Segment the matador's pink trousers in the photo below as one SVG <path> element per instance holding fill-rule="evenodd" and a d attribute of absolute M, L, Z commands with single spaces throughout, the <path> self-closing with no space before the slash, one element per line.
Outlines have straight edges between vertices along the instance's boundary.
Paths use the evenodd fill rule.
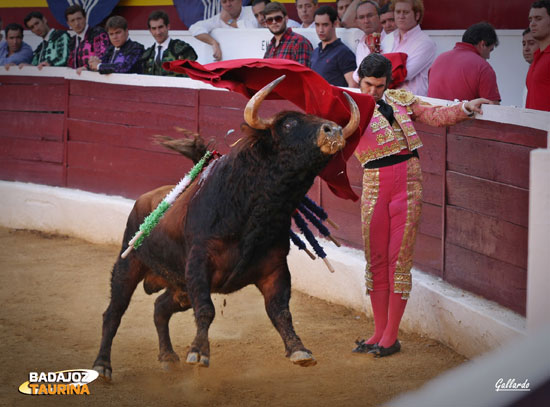
<path fill-rule="evenodd" d="M 422 174 L 418 158 L 412 157 L 406 161 L 385 167 L 364 170 L 361 206 L 363 239 L 365 243 L 366 269 L 366 281 L 374 314 L 375 330 L 374 335 L 365 342 L 369 344 L 377 343 L 386 348 L 392 346 L 397 338 L 399 325 L 404 312 L 411 287 L 411 274 L 413 251 L 421 213 L 422 197 Z"/>

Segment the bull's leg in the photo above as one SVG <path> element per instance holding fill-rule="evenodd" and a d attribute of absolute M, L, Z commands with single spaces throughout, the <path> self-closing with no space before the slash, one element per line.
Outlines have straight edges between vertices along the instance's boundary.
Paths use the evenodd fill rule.
<path fill-rule="evenodd" d="M 205 248 L 194 246 L 189 253 L 186 269 L 186 279 L 189 298 L 193 307 L 197 331 L 187 356 L 186 362 L 190 364 L 198 364 L 204 367 L 209 367 L 210 352 L 208 334 L 209 328 L 215 316 L 215 309 L 210 294 L 210 283 L 208 279 L 207 266 L 207 254 Z"/>
<path fill-rule="evenodd" d="M 286 262 L 279 272 L 270 273 L 256 284 L 264 297 L 265 305 L 267 313 L 270 319 L 282 338 L 285 345 L 286 355 L 294 363 L 303 366 L 312 366 L 317 363 L 311 352 L 305 348 L 301 340 L 294 330 L 291 313 L 289 309 L 289 303 L 291 291 L 290 274 Z"/>
<path fill-rule="evenodd" d="M 154 317 L 154 322 L 157 330 L 159 341 L 159 352 L 158 359 L 161 363 L 162 367 L 168 370 L 174 366 L 180 359 L 173 349 L 169 333 L 169 320 L 174 313 L 186 310 L 192 307 L 186 294 L 182 293 L 175 297 L 175 293 L 170 290 L 166 290 L 163 294 L 158 297 L 155 302 Z"/>
<path fill-rule="evenodd" d="M 110 381 L 112 372 L 111 361 L 111 348 L 113 339 L 121 322 L 121 319 L 129 304 L 132 295 L 138 283 L 143 279 L 144 269 L 142 265 L 135 259 L 131 262 L 127 259 L 119 259 L 114 266 L 111 279 L 111 298 L 110 303 L 103 315 L 103 321 L 102 336 L 99 353 L 93 365 L 93 369 L 97 371 L 105 380 Z"/>

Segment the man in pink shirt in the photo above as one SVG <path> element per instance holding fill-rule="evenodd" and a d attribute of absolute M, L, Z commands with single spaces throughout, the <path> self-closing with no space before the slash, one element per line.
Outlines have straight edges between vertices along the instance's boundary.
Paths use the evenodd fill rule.
<path fill-rule="evenodd" d="M 408 55 L 406 66 L 407 70 L 407 76 L 405 81 L 400 87 L 408 90 L 416 95 L 423 96 L 427 96 L 428 86 L 428 71 L 434 60 L 436 55 L 436 44 L 421 30 L 420 25 L 424 12 L 423 0 L 392 0 L 391 6 L 394 11 L 395 22 L 397 29 L 393 34 L 393 45 L 391 49 L 384 49 L 384 42 L 382 45 L 383 52 L 402 52 Z"/>
<path fill-rule="evenodd" d="M 491 53 L 498 44 L 498 38 L 494 28 L 488 23 L 482 22 L 470 26 L 463 35 L 462 42 L 456 43 L 453 49 L 438 56 L 429 71 L 429 81 L 428 96 L 448 100 L 469 100 L 479 98 L 484 98 L 490 100 L 494 103 L 499 103 L 501 99 L 498 88 L 495 71 L 487 61 Z"/>

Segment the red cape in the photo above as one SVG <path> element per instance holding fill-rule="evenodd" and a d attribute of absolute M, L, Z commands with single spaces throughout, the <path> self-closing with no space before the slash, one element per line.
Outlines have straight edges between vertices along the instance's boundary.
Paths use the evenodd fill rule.
<path fill-rule="evenodd" d="M 407 74 L 406 64 L 408 56 L 406 53 L 399 52 L 397 53 L 386 53 L 382 55 L 390 60 L 392 64 L 392 80 L 388 87 L 391 89 L 395 89 L 405 81 Z"/>
<path fill-rule="evenodd" d="M 190 78 L 209 83 L 213 86 L 223 88 L 240 93 L 249 98 L 270 82 L 284 74 L 286 78 L 269 94 L 268 99 L 287 99 L 308 113 L 333 121 L 344 127 L 348 123 L 350 115 L 348 104 L 343 94 L 344 89 L 331 85 L 316 72 L 294 61 L 281 59 L 241 59 L 224 61 L 203 65 L 193 61 L 181 60 L 164 63 L 163 67 L 168 70 L 187 74 Z M 347 176 L 346 162 L 353 153 L 361 136 L 369 123 L 375 106 L 374 99 L 367 95 L 354 92 L 347 92 L 358 105 L 361 115 L 359 129 L 348 138 L 345 148 L 333 157 L 327 166 L 320 174 L 321 178 L 326 181 L 332 192 L 340 198 L 358 200 L 357 196 L 352 189 Z"/>

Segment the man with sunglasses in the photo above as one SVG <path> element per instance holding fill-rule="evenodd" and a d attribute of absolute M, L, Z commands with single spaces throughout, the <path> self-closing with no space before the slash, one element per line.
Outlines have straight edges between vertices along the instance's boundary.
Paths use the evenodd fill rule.
<path fill-rule="evenodd" d="M 311 57 L 313 50 L 311 43 L 303 36 L 293 32 L 292 29 L 287 27 L 288 19 L 287 12 L 284 6 L 278 2 L 272 2 L 267 4 L 262 13 L 265 17 L 265 21 L 268 29 L 274 35 L 267 47 L 264 58 L 268 58 L 273 59 L 277 58 L 294 60 L 308 67 L 311 65 Z"/>

